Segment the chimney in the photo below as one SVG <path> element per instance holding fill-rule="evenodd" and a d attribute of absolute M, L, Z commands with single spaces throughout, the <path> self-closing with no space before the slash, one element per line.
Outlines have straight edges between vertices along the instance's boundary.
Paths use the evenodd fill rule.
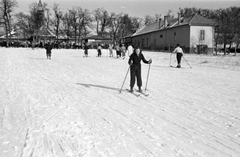
<path fill-rule="evenodd" d="M 161 27 L 161 18 L 159 18 L 159 30 Z"/>
<path fill-rule="evenodd" d="M 168 16 L 164 16 L 164 28 L 166 28 L 168 24 L 167 17 Z"/>
<path fill-rule="evenodd" d="M 181 18 L 181 13 L 178 13 L 178 25 L 180 25 L 181 21 L 180 22 Z"/>

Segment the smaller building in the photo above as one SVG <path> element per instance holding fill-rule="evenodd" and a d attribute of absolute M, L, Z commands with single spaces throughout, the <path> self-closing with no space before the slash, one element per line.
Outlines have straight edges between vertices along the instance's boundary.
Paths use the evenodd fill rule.
<path fill-rule="evenodd" d="M 172 51 L 175 46 L 179 44 L 184 48 L 185 52 L 196 53 L 209 53 L 213 52 L 214 44 L 214 27 L 215 23 L 211 20 L 197 14 L 195 14 L 189 17 L 182 17 L 178 13 L 178 18 L 174 19 L 168 19 L 167 16 L 164 16 L 164 19 L 149 25 L 145 26 L 132 35 L 132 43 L 133 45 L 142 47 L 143 49 L 156 50 Z"/>
<path fill-rule="evenodd" d="M 96 35 L 92 35 L 94 36 L 90 36 L 82 39 L 82 43 L 85 44 L 83 43 L 88 42 L 89 46 L 90 44 L 92 48 L 97 48 L 97 45 L 100 44 L 106 48 L 108 47 L 108 44 L 113 44 L 112 38 L 108 37 L 104 37 Z"/>

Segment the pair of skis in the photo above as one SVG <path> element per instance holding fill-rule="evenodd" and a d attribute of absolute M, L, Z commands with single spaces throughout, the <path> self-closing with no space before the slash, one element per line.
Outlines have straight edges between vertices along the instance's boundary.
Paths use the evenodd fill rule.
<path fill-rule="evenodd" d="M 149 94 L 143 91 L 138 91 L 137 89 L 135 93 L 135 91 L 131 92 L 131 91 L 127 89 L 128 92 L 136 96 L 137 97 L 141 96 L 142 95 L 147 97 L 148 95 L 149 97 Z"/>
<path fill-rule="evenodd" d="M 182 57 L 189 66 L 191 69 L 192 67 L 185 58 L 183 55 Z M 170 55 L 170 59 L 169 66 L 172 67 L 173 67 L 171 64 L 172 52 Z M 179 68 L 181 67 L 176 67 Z"/>
<path fill-rule="evenodd" d="M 120 90 L 119 93 L 121 93 L 123 87 L 128 74 L 130 69 L 130 66 L 129 66 L 126 74 L 122 85 Z M 133 92 L 130 92 L 128 89 L 129 92 L 134 94 L 136 96 L 140 96 L 140 94 L 145 95 L 143 96 L 147 96 L 150 94 L 145 93 L 147 92 L 141 91 L 137 91 L 140 93 L 137 94 Z M 147 87 L 149 75 L 151 63 L 149 65 L 147 77 L 145 91 L 147 90 Z"/>

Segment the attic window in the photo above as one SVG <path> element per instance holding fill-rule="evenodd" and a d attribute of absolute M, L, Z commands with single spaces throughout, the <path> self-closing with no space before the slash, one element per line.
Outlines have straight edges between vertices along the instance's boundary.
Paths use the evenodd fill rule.
<path fill-rule="evenodd" d="M 163 35 L 160 35 L 160 38 L 163 38 Z"/>

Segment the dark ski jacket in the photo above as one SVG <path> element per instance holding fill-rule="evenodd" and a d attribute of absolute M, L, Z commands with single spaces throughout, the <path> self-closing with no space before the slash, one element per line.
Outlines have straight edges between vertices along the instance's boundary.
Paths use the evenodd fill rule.
<path fill-rule="evenodd" d="M 84 46 L 85 51 L 86 50 L 90 49 L 89 48 L 89 47 L 86 43 Z"/>
<path fill-rule="evenodd" d="M 149 63 L 145 58 L 144 56 L 140 51 L 139 56 L 134 52 L 135 53 L 132 53 L 129 59 L 128 64 L 130 65 L 132 60 L 132 65 L 131 66 L 141 66 L 141 59 L 144 63 L 148 64 Z"/>
<path fill-rule="evenodd" d="M 51 51 L 53 47 L 51 44 L 47 44 L 45 47 L 46 51 L 46 53 L 51 53 Z"/>

